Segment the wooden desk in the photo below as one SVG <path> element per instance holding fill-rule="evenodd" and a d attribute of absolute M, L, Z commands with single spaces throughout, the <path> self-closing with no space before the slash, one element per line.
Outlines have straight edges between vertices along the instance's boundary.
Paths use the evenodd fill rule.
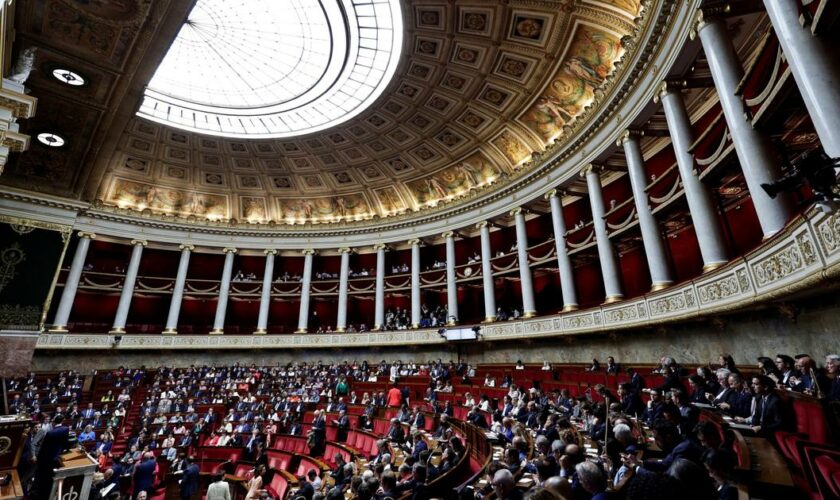
<path fill-rule="evenodd" d="M 13 500 L 22 499 L 24 495 L 23 489 L 17 472 L 16 470 L 10 470 L 6 471 L 0 471 L 0 475 L 11 474 L 11 481 L 8 485 L 0 487 L 0 500 Z"/>
<path fill-rule="evenodd" d="M 762 484 L 783 487 L 792 487 L 794 483 L 786 462 L 781 455 L 772 445 L 767 439 L 756 437 L 746 437 L 745 435 L 744 439 L 752 452 L 753 464 L 753 471 L 755 474 L 755 481 Z"/>

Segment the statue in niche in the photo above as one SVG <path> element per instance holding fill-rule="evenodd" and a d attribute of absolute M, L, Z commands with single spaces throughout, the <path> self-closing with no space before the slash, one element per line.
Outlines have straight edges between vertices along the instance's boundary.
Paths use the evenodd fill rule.
<path fill-rule="evenodd" d="M 11 74 L 8 79 L 14 82 L 22 85 L 26 82 L 34 66 L 36 50 L 34 47 L 28 47 L 20 53 Z"/>

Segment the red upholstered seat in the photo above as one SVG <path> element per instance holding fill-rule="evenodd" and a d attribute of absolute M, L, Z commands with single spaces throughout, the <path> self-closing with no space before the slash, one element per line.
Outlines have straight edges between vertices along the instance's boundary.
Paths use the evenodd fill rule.
<path fill-rule="evenodd" d="M 837 461 L 826 455 L 823 455 L 816 458 L 815 461 L 816 466 L 826 483 L 829 491 L 824 493 L 824 499 L 825 498 L 840 498 L 840 462 Z M 826 493 L 831 493 L 830 497 L 825 494 Z"/>
<path fill-rule="evenodd" d="M 280 470 L 288 470 L 292 457 L 292 453 L 274 451 L 270 451 L 266 453 L 267 457 L 267 461 L 268 467 L 273 469 Z"/>
<path fill-rule="evenodd" d="M 797 443 L 805 440 L 802 435 L 792 433 L 785 431 L 776 431 L 775 438 L 778 446 L 781 452 L 785 457 L 799 468 L 802 469 L 802 462 L 797 449 Z"/>
<path fill-rule="evenodd" d="M 829 442 L 829 433 L 828 424 L 821 401 L 811 398 L 802 398 L 796 397 L 792 399 L 792 407 L 795 418 L 797 432 L 801 434 L 809 441 L 823 444 Z"/>
<path fill-rule="evenodd" d="M 273 498 L 278 498 L 280 499 L 285 498 L 288 488 L 288 483 L 284 476 L 280 475 L 282 474 L 275 473 L 270 483 L 265 488 Z"/>

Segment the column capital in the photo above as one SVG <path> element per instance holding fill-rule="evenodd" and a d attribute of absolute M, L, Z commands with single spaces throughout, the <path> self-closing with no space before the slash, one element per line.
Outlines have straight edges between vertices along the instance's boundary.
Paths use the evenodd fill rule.
<path fill-rule="evenodd" d="M 139 245 L 144 247 L 148 245 L 148 242 L 145 240 L 132 239 L 130 243 L 134 246 Z"/>
<path fill-rule="evenodd" d="M 235 248 L 231 247 L 227 247 L 223 249 L 223 253 L 228 254 L 233 254 L 237 253 L 238 250 Z"/>
<path fill-rule="evenodd" d="M 638 142 L 644 135 L 644 133 L 642 130 L 632 129 L 628 128 L 622 132 L 619 138 L 616 142 L 616 146 L 621 146 L 625 143 L 630 141 L 634 141 Z"/>
<path fill-rule="evenodd" d="M 693 40 L 698 36 L 700 30 L 709 24 L 720 19 L 731 12 L 732 6 L 727 3 L 706 7 L 698 8 L 695 14 L 689 34 L 690 39 Z"/>
<path fill-rule="evenodd" d="M 95 239 L 96 238 L 96 234 L 92 232 L 79 231 L 78 236 L 81 238 Z"/>
<path fill-rule="evenodd" d="M 267 256 L 270 255 L 277 255 L 278 251 L 275 249 L 265 249 L 263 253 Z"/>
<path fill-rule="evenodd" d="M 447 239 L 454 238 L 454 232 L 452 231 L 447 231 L 442 234 L 443 239 L 444 238 Z"/>
<path fill-rule="evenodd" d="M 376 251 L 383 250 L 388 250 L 389 246 L 383 243 L 377 243 L 373 245 L 373 249 Z"/>
<path fill-rule="evenodd" d="M 476 228 L 481 229 L 486 228 L 484 227 L 489 227 L 489 222 L 485 220 L 485 221 L 478 222 L 475 226 Z"/>
<path fill-rule="evenodd" d="M 580 176 L 584 178 L 590 173 L 600 174 L 601 171 L 603 171 L 603 166 L 594 163 L 590 163 L 582 168 L 581 173 L 580 171 Z"/>
<path fill-rule="evenodd" d="M 687 87 L 688 82 L 683 79 L 664 79 L 659 85 L 656 93 L 653 98 L 654 103 L 657 103 L 666 95 L 673 92 L 678 92 Z"/>
<path fill-rule="evenodd" d="M 420 244 L 420 239 L 416 238 L 415 238 L 408 240 L 408 242 L 407 243 L 412 246 L 419 246 Z"/>
<path fill-rule="evenodd" d="M 516 207 L 511 210 L 510 210 L 509 214 L 514 217 L 521 214 L 524 216 L 527 212 L 524 208 L 520 206 L 521 207 Z"/>
<path fill-rule="evenodd" d="M 353 251 L 351 248 L 347 247 L 342 247 L 338 249 L 338 252 L 341 254 L 348 254 L 352 252 Z"/>
<path fill-rule="evenodd" d="M 316 253 L 317 252 L 313 249 L 305 249 L 301 251 L 304 256 L 315 255 Z"/>
<path fill-rule="evenodd" d="M 195 248 L 195 246 L 191 244 L 181 244 L 180 246 L 179 244 L 179 249 L 183 251 L 184 250 L 193 251 Z"/>

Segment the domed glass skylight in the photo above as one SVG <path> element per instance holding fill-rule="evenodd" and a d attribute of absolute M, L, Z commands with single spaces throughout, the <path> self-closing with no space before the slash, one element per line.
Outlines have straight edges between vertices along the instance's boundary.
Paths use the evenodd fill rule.
<path fill-rule="evenodd" d="M 402 44 L 402 19 L 398 0 L 199 0 L 192 11 L 146 89 L 138 116 L 182 129 L 214 135 L 234 137 L 290 137 L 318 131 L 348 120 L 362 111 L 382 93 L 396 69 Z"/>

